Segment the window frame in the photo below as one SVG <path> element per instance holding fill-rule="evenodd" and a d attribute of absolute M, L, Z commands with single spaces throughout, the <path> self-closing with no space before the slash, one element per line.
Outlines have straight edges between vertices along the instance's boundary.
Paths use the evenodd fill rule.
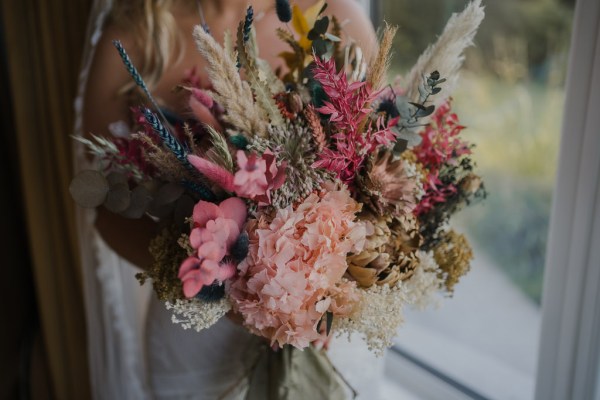
<path fill-rule="evenodd" d="M 600 3 L 596 0 L 578 0 L 575 9 L 566 87 L 566 92 L 557 175 L 551 215 L 544 276 L 541 329 L 535 396 L 536 400 L 589 399 L 600 399 L 600 127 L 600 31 Z M 451 399 L 470 397 L 465 393 L 460 393 L 433 374 L 426 372 L 416 364 L 400 357 L 392 357 L 387 367 L 402 369 L 410 390 L 419 390 L 418 394 L 432 399 L 444 395 Z M 381 0 L 358 0 L 370 14 L 375 26 L 380 24 Z"/>

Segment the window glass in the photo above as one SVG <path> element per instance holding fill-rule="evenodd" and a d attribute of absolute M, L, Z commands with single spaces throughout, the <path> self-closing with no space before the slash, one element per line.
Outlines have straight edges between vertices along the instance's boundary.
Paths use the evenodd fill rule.
<path fill-rule="evenodd" d="M 475 144 L 474 157 L 489 193 L 487 200 L 460 213 L 452 223 L 469 237 L 475 253 L 471 271 L 459 284 L 452 299 L 445 299 L 438 310 L 409 313 L 406 324 L 399 331 L 398 346 L 415 357 L 488 398 L 532 398 L 539 338 L 540 304 L 547 233 L 556 167 L 564 98 L 564 88 L 574 0 L 504 0 L 485 2 L 486 17 L 475 40 L 475 46 L 468 50 L 458 89 L 454 93 L 453 107 L 466 129 L 463 136 Z M 405 73 L 429 43 L 434 42 L 450 15 L 463 9 L 467 0 L 381 0 L 379 5 L 387 23 L 399 26 L 392 69 L 392 75 Z"/>

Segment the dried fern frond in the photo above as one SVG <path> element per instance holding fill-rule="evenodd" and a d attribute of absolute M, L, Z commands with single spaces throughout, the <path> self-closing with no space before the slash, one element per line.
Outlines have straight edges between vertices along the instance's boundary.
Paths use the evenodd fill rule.
<path fill-rule="evenodd" d="M 386 24 L 386 25 L 383 31 L 379 44 L 378 52 L 371 59 L 369 65 L 366 81 L 369 82 L 373 90 L 377 90 L 385 85 L 386 75 L 390 64 L 391 56 L 391 52 L 390 52 L 397 29 L 397 27 L 392 27 Z"/>
<path fill-rule="evenodd" d="M 256 101 L 272 125 L 278 126 L 282 125 L 284 121 L 273 98 L 274 93 L 271 93 L 269 89 L 260 78 L 256 55 L 257 51 L 253 40 L 244 40 L 244 22 L 241 22 L 238 27 L 237 36 L 237 45 L 239 62 L 246 72 L 246 77 L 256 97 Z"/>
<path fill-rule="evenodd" d="M 459 75 L 459 70 L 464 60 L 463 51 L 473 44 L 473 40 L 478 28 L 484 17 L 484 8 L 481 4 L 481 0 L 474 0 L 459 14 L 453 14 L 447 23 L 442 34 L 434 44 L 429 46 L 421 56 L 406 78 L 407 85 L 407 98 L 412 101 L 419 101 L 419 86 L 422 82 L 423 77 L 437 70 L 441 76 L 447 79 L 442 91 L 433 98 L 434 105 L 438 105 L 450 96 L 457 83 Z"/>
<path fill-rule="evenodd" d="M 247 83 L 240 78 L 235 61 L 215 40 L 212 36 L 204 31 L 201 26 L 196 26 L 193 33 L 198 49 L 207 62 L 208 75 L 215 91 L 215 98 L 227 111 L 223 117 L 224 121 L 238 128 L 247 135 L 265 136 L 267 132 L 267 123 L 254 103 L 252 91 Z"/>

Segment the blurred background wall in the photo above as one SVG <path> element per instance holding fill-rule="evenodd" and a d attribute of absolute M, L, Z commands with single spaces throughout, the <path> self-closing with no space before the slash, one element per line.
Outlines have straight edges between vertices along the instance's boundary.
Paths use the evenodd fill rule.
<path fill-rule="evenodd" d="M 0 399 L 89 399 L 89 388 L 86 352 L 84 309 L 74 224 L 73 206 L 68 194 L 68 185 L 72 170 L 70 135 L 73 129 L 73 103 L 90 4 L 90 0 L 10 0 L 2 2 L 0 10 L 0 101 L 2 108 L 0 154 L 0 198 L 2 246 L 2 277 L 0 281 L 0 333 Z"/>

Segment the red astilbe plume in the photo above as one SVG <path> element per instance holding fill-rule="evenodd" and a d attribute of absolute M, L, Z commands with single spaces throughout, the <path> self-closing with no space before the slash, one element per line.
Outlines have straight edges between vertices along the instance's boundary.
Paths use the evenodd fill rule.
<path fill-rule="evenodd" d="M 418 162 L 422 164 L 428 172 L 424 184 L 425 194 L 414 211 L 417 216 L 425 214 L 432 210 L 438 204 L 445 203 L 448 198 L 456 193 L 457 189 L 453 183 L 444 183 L 444 177 L 439 175 L 445 166 L 458 166 L 460 157 L 471 154 L 471 147 L 467 142 L 460 139 L 459 134 L 465 127 L 460 125 L 457 115 L 451 112 L 450 102 L 448 101 L 439 106 L 433 116 L 430 124 L 421 132 L 422 142 L 417 146 L 413 150 Z"/>
<path fill-rule="evenodd" d="M 381 117 L 376 121 L 375 128 L 371 123 L 366 130 L 362 129 L 365 121 L 373 111 L 370 107 L 371 102 L 377 97 L 378 93 L 374 93 L 366 82 L 357 82 L 349 83 L 343 71 L 337 72 L 334 59 L 322 60 L 314 55 L 315 65 L 313 69 L 314 79 L 320 83 L 328 99 L 317 111 L 329 117 L 332 133 L 331 137 L 334 141 L 334 148 L 325 148 L 313 166 L 317 168 L 322 168 L 332 171 L 346 184 L 351 184 L 359 170 L 363 166 L 366 156 L 374 151 L 381 145 L 388 145 L 395 139 L 395 135 L 390 129 L 398 120 L 391 120 L 386 127 Z"/>
<path fill-rule="evenodd" d="M 451 111 L 450 102 L 445 102 L 439 106 L 433 116 L 430 124 L 421 132 L 422 142 L 417 146 L 413 150 L 419 162 L 432 173 L 437 174 L 442 166 L 446 164 L 453 165 L 457 164 L 460 157 L 464 155 L 471 154 L 471 147 L 467 142 L 460 139 L 459 134 L 465 127 L 460 124 L 457 115 Z"/>

